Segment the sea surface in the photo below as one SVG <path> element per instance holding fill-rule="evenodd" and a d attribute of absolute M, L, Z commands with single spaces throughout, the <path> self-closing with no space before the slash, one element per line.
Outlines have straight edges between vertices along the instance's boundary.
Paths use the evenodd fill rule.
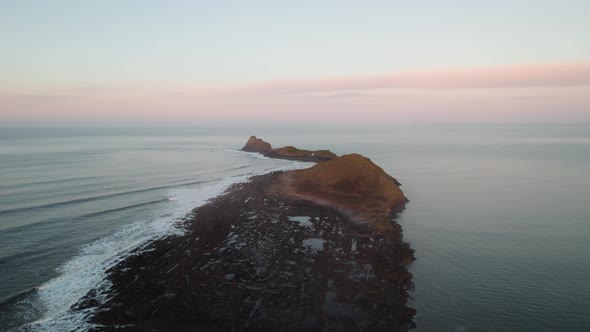
<path fill-rule="evenodd" d="M 416 331 L 590 331 L 590 135 L 590 125 L 398 125 L 387 128 L 359 130 L 325 128 L 321 130 L 254 130 L 154 129 L 0 129 L 0 331 L 50 331 L 85 330 L 83 319 L 67 309 L 91 289 L 109 286 L 103 281 L 108 269 L 132 251 L 161 236 L 181 232 L 177 224 L 196 207 L 222 192 L 229 184 L 246 180 L 248 176 L 276 170 L 308 167 L 309 163 L 273 160 L 238 150 L 253 133 L 278 146 L 289 145 L 312 149 L 329 149 L 339 154 L 357 152 L 367 156 L 400 181 L 409 202 L 399 218 L 406 239 L 416 251 L 417 260 L 410 266 L 415 286 L 410 304 L 417 309 Z"/>

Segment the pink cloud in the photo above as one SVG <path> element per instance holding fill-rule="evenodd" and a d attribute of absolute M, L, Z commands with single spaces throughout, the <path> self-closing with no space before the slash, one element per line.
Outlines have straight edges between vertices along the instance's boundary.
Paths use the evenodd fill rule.
<path fill-rule="evenodd" d="M 350 77 L 278 81 L 215 89 L 196 89 L 186 86 L 170 86 L 110 85 L 92 88 L 76 87 L 66 88 L 49 87 L 26 92 L 0 93 L 0 121 L 28 122 L 61 121 L 96 122 L 105 121 L 162 123 L 167 121 L 185 123 L 202 123 L 209 121 L 248 123 L 264 121 L 297 123 L 320 122 L 332 124 L 336 121 L 355 123 L 373 123 L 405 121 L 518 121 L 539 120 L 567 122 L 590 122 L 590 63 L 576 63 L 411 71 L 374 77 Z"/>
<path fill-rule="evenodd" d="M 275 81 L 259 83 L 232 88 L 213 89 L 201 92 L 205 95 L 276 95 L 325 92 L 349 90 L 394 89 L 456 89 L 489 88 L 534 87 L 552 86 L 556 87 L 590 85 L 590 63 L 575 63 L 571 64 L 549 64 L 491 67 L 482 67 L 451 69 L 441 69 L 408 71 L 373 77 L 346 77 Z"/>

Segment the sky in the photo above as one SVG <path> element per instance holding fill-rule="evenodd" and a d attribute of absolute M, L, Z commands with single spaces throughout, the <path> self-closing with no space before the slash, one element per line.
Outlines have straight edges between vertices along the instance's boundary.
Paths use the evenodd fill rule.
<path fill-rule="evenodd" d="M 590 1 L 563 0 L 559 1 L 398 0 L 198 1 L 124 1 L 0 0 L 0 126 L 155 124 L 192 125 L 222 123 L 317 123 L 378 124 L 391 123 L 590 123 Z"/>

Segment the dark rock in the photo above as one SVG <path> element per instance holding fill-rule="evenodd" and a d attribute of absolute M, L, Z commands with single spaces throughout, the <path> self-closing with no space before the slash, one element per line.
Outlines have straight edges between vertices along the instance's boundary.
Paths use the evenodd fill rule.
<path fill-rule="evenodd" d="M 258 138 L 255 136 L 251 136 L 248 140 L 245 145 L 242 149 L 243 151 L 254 152 L 260 152 L 262 153 L 270 151 L 272 149 L 271 145 L 263 140 Z"/>

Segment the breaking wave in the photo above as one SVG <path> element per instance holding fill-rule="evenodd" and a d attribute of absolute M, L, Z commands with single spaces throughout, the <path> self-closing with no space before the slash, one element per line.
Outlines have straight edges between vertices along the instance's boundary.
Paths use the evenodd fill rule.
<path fill-rule="evenodd" d="M 256 173 L 230 177 L 213 182 L 202 183 L 198 188 L 181 187 L 169 191 L 166 207 L 150 220 L 139 221 L 128 225 L 116 232 L 82 247 L 77 255 L 58 268 L 60 275 L 41 285 L 17 303 L 22 320 L 32 322 L 12 329 L 9 331 L 85 331 L 93 326 L 86 321 L 93 314 L 93 309 L 75 310 L 69 309 L 91 291 L 96 292 L 96 299 L 101 299 L 110 286 L 106 278 L 110 269 L 137 250 L 141 250 L 155 240 L 171 235 L 184 233 L 180 226 L 183 219 L 189 215 L 193 209 L 204 204 L 210 199 L 222 194 L 230 185 L 246 181 L 250 176 L 278 170 L 296 169 L 306 167 L 306 163 L 290 162 L 282 166 Z"/>

